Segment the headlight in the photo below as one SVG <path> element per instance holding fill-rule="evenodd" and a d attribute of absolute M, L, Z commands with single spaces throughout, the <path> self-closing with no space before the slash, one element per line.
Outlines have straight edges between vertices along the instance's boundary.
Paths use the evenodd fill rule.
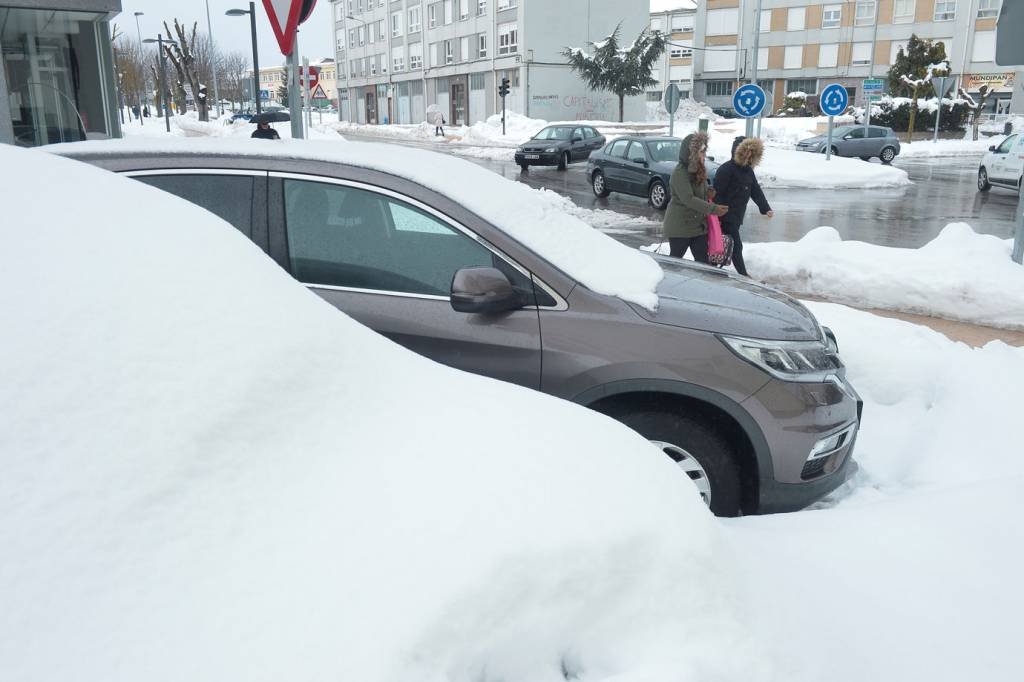
<path fill-rule="evenodd" d="M 517 148 L 518 153 L 519 152 L 525 152 L 525 148 L 522 146 L 521 146 Z"/>
<path fill-rule="evenodd" d="M 545 152 L 548 153 L 553 153 L 557 151 L 557 148 L 553 147 L 552 147 L 545 149 Z"/>
<path fill-rule="evenodd" d="M 821 382 L 827 380 L 828 376 L 844 366 L 838 356 L 824 341 L 803 342 L 771 341 L 723 336 L 719 336 L 721 340 L 742 359 L 762 369 L 774 377 L 787 381 Z"/>

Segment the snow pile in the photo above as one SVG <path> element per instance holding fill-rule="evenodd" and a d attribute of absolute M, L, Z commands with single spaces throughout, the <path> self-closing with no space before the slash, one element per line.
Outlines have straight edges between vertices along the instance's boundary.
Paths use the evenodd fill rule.
<path fill-rule="evenodd" d="M 25 682 L 61 680 L 314 680 L 554 679 L 561 675 L 650 675 L 688 669 L 734 680 L 745 667 L 762 666 L 764 653 L 739 622 L 729 598 L 736 564 L 716 547 L 714 521 L 675 465 L 633 432 L 589 410 L 521 388 L 451 370 L 414 355 L 359 325 L 304 289 L 229 224 L 171 195 L 96 168 L 34 151 L 1 146 L 0 179 L 13 196 L 29 197 L 38 177 L 61 177 L 64 205 L 74 206 L 74 220 L 55 220 L 52 205 L 21 200 L 0 231 L 17 258 L 0 271 L 0 310 L 13 330 L 1 339 L 0 534 L 5 560 L 0 563 L 0 654 L 5 678 Z M 150 216 L 142 222 L 110 221 L 108 197 L 130 214 Z M 770 660 L 759 679 L 773 678 Z M 459 428 L 443 428 L 461 414 Z"/>
<path fill-rule="evenodd" d="M 141 122 L 137 120 L 128 121 L 121 127 L 126 138 L 149 138 L 166 139 L 168 135 L 176 137 L 203 138 L 250 138 L 257 125 L 241 120 L 230 123 L 226 118 L 222 121 L 212 120 L 205 122 L 199 120 L 195 111 L 184 114 L 170 117 L 170 134 L 166 130 L 164 118 L 150 117 Z M 343 137 L 327 125 L 317 125 L 315 122 L 318 116 L 314 116 L 314 125 L 308 132 L 309 139 L 329 141 L 344 141 Z M 291 138 L 290 121 L 270 124 L 283 139 Z"/>
<path fill-rule="evenodd" d="M 677 124 L 681 121 L 694 121 L 700 118 L 704 118 L 713 121 L 719 118 L 705 103 L 690 98 L 680 100 L 675 116 Z M 664 122 L 670 120 L 670 115 L 666 110 L 663 100 L 656 102 L 647 102 L 647 120 L 654 122 Z"/>
<path fill-rule="evenodd" d="M 912 184 L 906 171 L 888 165 L 865 163 L 859 159 L 836 157 L 826 160 L 825 155 L 778 148 L 766 149 L 764 157 L 756 172 L 760 185 L 766 188 L 802 188 L 821 189 L 898 187 Z M 724 160 L 728 159 L 732 140 L 728 139 L 728 148 L 722 140 L 712 145 L 713 155 Z"/>
<path fill-rule="evenodd" d="M 539 131 L 548 125 L 547 121 L 530 118 L 514 112 L 506 112 L 505 128 L 506 134 L 502 134 L 501 114 L 492 115 L 482 122 L 478 122 L 467 128 L 459 134 L 459 142 L 468 145 L 481 145 L 515 147 L 536 135 Z"/>
<path fill-rule="evenodd" d="M 921 140 L 911 143 L 901 142 L 900 157 L 907 158 L 932 157 L 979 157 L 985 154 L 991 145 L 995 143 L 992 139 L 982 137 L 976 141 L 968 139 L 941 139 L 936 142 L 929 140 Z M 970 135 L 970 126 L 966 135 Z"/>
<path fill-rule="evenodd" d="M 968 224 L 951 222 L 933 241 L 918 249 L 893 248 L 852 241 L 844 242 L 833 227 L 819 227 L 794 243 L 751 243 L 745 245 L 744 255 L 752 272 L 765 282 L 791 292 L 822 297 L 856 306 L 903 311 L 1009 329 L 1024 329 L 1024 269 L 1010 260 L 1012 241 L 975 233 Z"/>
<path fill-rule="evenodd" d="M 378 170 L 407 178 L 447 196 L 505 231 L 522 244 L 540 254 L 568 275 L 596 292 L 616 296 L 651 309 L 656 308 L 658 300 L 655 290 L 662 277 L 662 270 L 653 259 L 602 234 L 565 211 L 571 201 L 551 191 L 537 190 L 487 171 L 468 161 L 430 151 L 372 143 L 320 144 L 314 141 L 285 140 L 256 145 L 251 140 L 173 139 L 129 139 L 50 146 L 56 151 L 122 154 L 135 150 L 150 153 L 188 153 L 206 156 L 233 154 L 319 160 Z"/>

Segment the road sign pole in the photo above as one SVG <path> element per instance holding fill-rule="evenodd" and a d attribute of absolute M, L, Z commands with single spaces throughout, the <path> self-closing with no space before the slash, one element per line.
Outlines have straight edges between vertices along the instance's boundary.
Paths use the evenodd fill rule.
<path fill-rule="evenodd" d="M 302 107 L 300 98 L 299 81 L 298 55 L 299 49 L 297 31 L 296 29 L 291 52 L 287 57 L 288 83 L 288 91 L 291 134 L 294 139 L 303 139 Z"/>
<path fill-rule="evenodd" d="M 1012 256 L 1013 261 L 1022 265 L 1022 257 L 1024 257 L 1024 194 L 1018 200 L 1017 215 L 1017 219 Z"/>
<path fill-rule="evenodd" d="M 831 158 L 831 154 L 833 138 L 833 125 L 834 117 L 830 115 L 828 119 L 827 148 L 826 149 L 826 161 L 829 161 Z"/>

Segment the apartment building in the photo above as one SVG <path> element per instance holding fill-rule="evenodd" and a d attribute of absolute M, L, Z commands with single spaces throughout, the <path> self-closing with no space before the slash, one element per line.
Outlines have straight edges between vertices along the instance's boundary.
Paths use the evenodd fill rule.
<path fill-rule="evenodd" d="M 263 105 L 282 106 L 282 100 L 280 94 L 281 87 L 285 85 L 285 75 L 286 69 L 284 65 L 260 68 L 260 88 Z M 310 59 L 310 66 L 319 68 L 319 84 L 327 95 L 332 106 L 337 106 L 337 67 L 333 58 Z M 252 79 L 252 70 L 246 73 L 247 81 Z M 247 86 L 244 91 L 248 94 L 249 90 Z"/>
<path fill-rule="evenodd" d="M 693 59 L 694 31 L 697 15 L 697 0 L 675 0 L 671 2 L 660 2 L 658 11 L 652 11 L 650 15 L 650 27 L 652 31 L 658 31 L 666 34 L 669 43 L 660 63 L 651 73 L 658 82 L 656 87 L 648 91 L 647 96 L 648 101 L 658 101 L 662 99 L 664 90 L 670 83 L 678 86 L 684 99 L 690 96 L 694 83 Z"/>
<path fill-rule="evenodd" d="M 362 123 L 416 123 L 424 120 L 427 106 L 439 106 L 449 124 L 472 124 L 502 110 L 497 90 L 503 78 L 509 79 L 511 91 L 505 102 L 508 110 L 548 120 L 617 118 L 618 99 L 610 93 L 590 91 L 569 68 L 560 52 L 567 46 L 583 47 L 608 35 L 620 21 L 625 41 L 638 34 L 648 22 L 647 3 L 613 0 L 332 0 L 338 70 L 339 119 Z M 626 118 L 643 117 L 645 104 L 642 97 L 627 99 Z"/>
<path fill-rule="evenodd" d="M 738 83 L 748 79 L 756 57 L 758 82 L 773 96 L 775 105 L 780 105 L 785 94 L 796 90 L 815 95 L 826 83 L 839 82 L 849 90 L 852 103 L 863 104 L 863 79 L 872 77 L 884 79 L 900 48 L 906 45 L 911 35 L 943 42 L 957 83 L 973 94 L 985 83 L 996 90 L 989 105 L 994 113 L 1009 110 L 1016 79 L 1015 69 L 995 65 L 995 29 L 1001 0 L 852 0 L 845 2 L 822 0 L 762 0 L 759 16 L 755 0 L 706 0 L 697 8 L 693 43 L 703 48 L 694 51 L 695 96 L 713 107 L 730 107 L 732 94 Z M 755 31 L 759 44 L 754 54 Z"/>

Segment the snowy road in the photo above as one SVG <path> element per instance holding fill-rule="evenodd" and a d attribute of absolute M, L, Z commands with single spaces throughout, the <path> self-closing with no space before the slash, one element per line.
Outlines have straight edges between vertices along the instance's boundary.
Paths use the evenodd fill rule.
<path fill-rule="evenodd" d="M 978 160 L 971 158 L 897 159 L 896 165 L 908 172 L 914 185 L 903 188 L 860 190 L 831 190 L 776 189 L 766 192 L 777 214 L 772 221 L 749 211 L 745 228 L 748 241 L 794 241 L 820 225 L 834 226 L 846 240 L 858 240 L 885 246 L 917 248 L 932 240 L 948 222 L 970 223 L 977 232 L 1007 238 L 1012 236 L 1017 198 L 1012 192 L 996 189 L 986 194 L 978 193 L 975 183 Z M 613 225 L 611 234 L 623 242 L 637 246 L 660 240 L 661 213 L 653 210 L 643 198 L 615 194 L 606 199 L 598 199 L 592 193 L 585 172 L 585 164 L 575 164 L 567 173 L 551 168 L 534 168 L 524 175 L 513 162 L 466 158 L 505 177 L 558 192 L 583 208 L 612 210 L 630 216 L 619 226 Z M 460 148 L 410 142 L 401 143 L 443 151 L 453 151 Z M 346 133 L 349 139 L 382 141 Z M 650 220 L 650 225 L 638 224 L 637 218 Z"/>

